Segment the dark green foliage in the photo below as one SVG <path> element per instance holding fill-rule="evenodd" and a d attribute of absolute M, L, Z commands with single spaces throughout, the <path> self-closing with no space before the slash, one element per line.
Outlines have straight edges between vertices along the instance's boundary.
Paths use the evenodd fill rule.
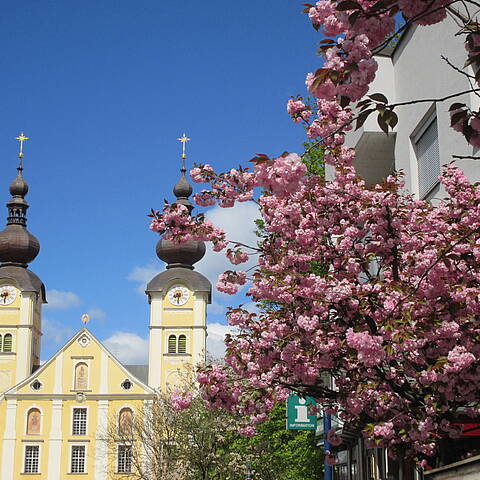
<path fill-rule="evenodd" d="M 251 459 L 252 480 L 316 480 L 320 478 L 323 470 L 323 450 L 316 445 L 317 439 L 313 431 L 294 431 L 286 430 L 285 404 L 277 404 L 270 413 L 268 420 L 258 426 L 257 436 L 251 437 L 242 437 L 236 434 L 232 434 L 232 440 L 231 449 Z"/>

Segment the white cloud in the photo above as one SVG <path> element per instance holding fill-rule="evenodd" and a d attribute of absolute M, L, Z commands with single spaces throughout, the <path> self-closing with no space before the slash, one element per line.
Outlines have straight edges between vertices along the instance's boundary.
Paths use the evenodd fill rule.
<path fill-rule="evenodd" d="M 151 263 L 147 265 L 143 266 L 138 266 L 134 267 L 132 271 L 128 274 L 127 279 L 138 284 L 135 289 L 139 293 L 143 296 L 145 293 L 146 286 L 149 281 L 159 273 L 164 270 L 162 261 L 160 264 L 156 263 Z"/>
<path fill-rule="evenodd" d="M 257 238 L 255 235 L 256 226 L 254 220 L 260 218 L 260 214 L 256 205 L 250 202 L 238 203 L 232 208 L 222 208 L 217 206 L 206 213 L 206 217 L 211 220 L 214 224 L 225 231 L 229 240 L 236 241 L 252 246 L 256 246 Z M 217 281 L 219 274 L 227 270 L 236 269 L 244 271 L 256 265 L 257 261 L 257 256 L 253 255 L 249 261 L 243 264 L 236 266 L 231 264 L 225 256 L 223 252 L 213 252 L 208 244 L 206 256 L 195 266 L 197 270 L 206 276 L 215 285 Z M 246 252 L 251 252 L 247 248 Z M 218 295 L 218 291 L 214 294 Z"/>
<path fill-rule="evenodd" d="M 225 347 L 224 340 L 225 334 L 229 333 L 233 333 L 237 330 L 231 326 L 218 323 L 209 323 L 207 326 L 207 330 L 208 334 L 207 339 L 207 352 L 216 358 L 222 358 L 225 353 Z"/>
<path fill-rule="evenodd" d="M 112 352 L 118 360 L 119 360 L 124 364 L 129 364 L 133 365 L 138 364 L 147 364 L 148 362 L 149 343 L 147 339 L 142 338 L 135 334 L 131 333 L 118 331 L 113 333 L 110 337 L 103 341 L 108 350 Z"/>
<path fill-rule="evenodd" d="M 74 329 L 54 320 L 50 320 L 44 317 L 42 319 L 42 331 L 43 335 L 42 342 L 46 344 L 53 344 L 57 347 L 61 346 L 71 337 L 72 337 L 75 331 Z"/>
<path fill-rule="evenodd" d="M 104 312 L 101 308 L 95 307 L 91 307 L 87 312 L 90 318 L 90 320 L 98 321 L 102 321 L 106 319 L 107 315 L 105 311 Z"/>
<path fill-rule="evenodd" d="M 80 305 L 80 298 L 76 294 L 72 292 L 56 290 L 48 290 L 46 293 L 48 303 L 47 303 L 46 307 L 53 310 L 55 309 L 62 310 L 71 308 L 76 307 Z"/>

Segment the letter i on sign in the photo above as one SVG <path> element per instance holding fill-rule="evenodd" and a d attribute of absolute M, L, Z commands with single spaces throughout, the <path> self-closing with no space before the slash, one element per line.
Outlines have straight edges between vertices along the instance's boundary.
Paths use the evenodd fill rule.
<path fill-rule="evenodd" d="M 302 398 L 301 397 L 298 401 L 299 405 L 297 405 L 294 407 L 296 411 L 296 415 L 295 422 L 308 422 L 310 421 L 308 415 L 308 408 L 306 404 L 306 399 Z"/>

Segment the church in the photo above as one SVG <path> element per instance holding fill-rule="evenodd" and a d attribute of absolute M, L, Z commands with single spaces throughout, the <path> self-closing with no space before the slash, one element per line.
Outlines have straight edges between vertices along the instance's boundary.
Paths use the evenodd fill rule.
<path fill-rule="evenodd" d="M 146 298 L 150 305 L 148 365 L 123 365 L 86 327 L 77 332 L 54 356 L 41 364 L 42 305 L 47 303 L 46 290 L 42 281 L 28 266 L 40 252 L 40 241 L 27 230 L 28 186 L 23 177 L 23 142 L 28 139 L 22 134 L 17 138 L 20 142 L 19 163 L 16 177 L 10 185 L 11 198 L 7 204 L 7 226 L 0 234 L 0 480 L 36 479 L 53 480 L 81 478 L 85 480 L 128 479 L 132 469 L 131 449 L 119 443 L 113 450 L 108 444 L 107 433 L 113 421 L 121 429 L 145 405 L 153 401 L 157 392 L 167 393 L 177 387 L 191 367 L 205 361 L 207 304 L 211 303 L 211 285 L 207 278 L 194 270 L 194 266 L 205 254 L 204 242 L 189 241 L 181 246 L 161 238 L 156 247 L 157 256 L 167 264 L 165 271 L 155 276 L 147 285 Z M 177 202 L 193 210 L 189 198 L 192 193 L 192 187 L 186 177 L 184 147 L 180 178 L 173 190 Z M 180 139 L 185 147 L 185 135 Z"/>

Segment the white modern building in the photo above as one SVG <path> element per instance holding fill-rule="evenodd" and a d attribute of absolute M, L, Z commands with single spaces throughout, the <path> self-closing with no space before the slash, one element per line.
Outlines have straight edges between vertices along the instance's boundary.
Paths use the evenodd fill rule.
<path fill-rule="evenodd" d="M 455 102 L 460 102 L 478 110 L 480 103 L 480 97 L 475 94 L 469 93 L 441 102 L 436 100 L 471 88 L 467 77 L 454 70 L 442 56 L 455 66 L 462 69 L 466 59 L 463 36 L 455 36 L 460 27 L 450 18 L 443 22 L 429 27 L 414 26 L 407 29 L 396 44 L 384 48 L 377 56 L 379 66 L 375 80 L 368 94 L 382 93 L 388 98 L 389 104 L 421 100 L 427 101 L 397 107 L 398 123 L 392 132 L 387 135 L 379 128 L 376 115 L 372 114 L 359 130 L 349 132 L 346 138 L 346 145 L 356 148 L 356 168 L 358 173 L 369 184 L 380 183 L 391 171 L 404 171 L 405 189 L 419 198 L 433 201 L 446 195 L 438 179 L 442 166 L 451 162 L 454 155 L 463 156 L 480 155 L 477 149 L 468 144 L 463 136 L 450 127 L 449 106 Z M 423 475 L 425 480 L 444 479 L 480 480 L 480 424 L 472 423 L 470 430 L 460 439 L 453 441 L 437 460 L 437 468 L 423 473 L 414 471 L 413 465 L 406 463 L 401 459 L 390 461 L 383 449 L 366 449 L 362 439 L 353 432 L 345 431 L 343 436 L 349 446 L 346 450 L 338 452 L 339 465 L 335 468 L 334 480 L 408 480 L 419 479 Z M 455 161 L 472 181 L 480 181 L 480 160 L 462 159 Z M 469 67 L 463 71 L 472 74 L 473 70 Z"/>

